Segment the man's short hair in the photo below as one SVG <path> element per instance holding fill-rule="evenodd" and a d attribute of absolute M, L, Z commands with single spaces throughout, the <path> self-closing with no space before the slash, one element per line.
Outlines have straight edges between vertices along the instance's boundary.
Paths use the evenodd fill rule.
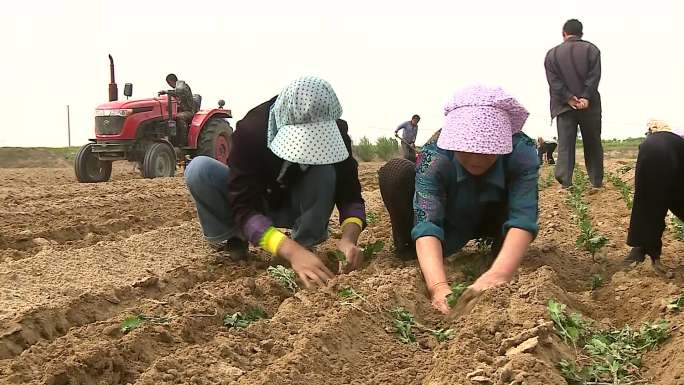
<path fill-rule="evenodd" d="M 572 35 L 580 37 L 584 36 L 583 35 L 583 26 L 582 24 L 579 20 L 575 19 L 571 19 L 567 21 L 566 22 L 563 27 L 563 32 L 567 34 L 568 35 Z"/>
<path fill-rule="evenodd" d="M 175 74 L 171 73 L 166 76 L 166 81 L 169 82 L 174 82 L 178 80 L 177 76 Z"/>
<path fill-rule="evenodd" d="M 420 116 L 416 114 L 412 116 L 412 120 L 415 119 L 416 119 L 420 120 Z"/>

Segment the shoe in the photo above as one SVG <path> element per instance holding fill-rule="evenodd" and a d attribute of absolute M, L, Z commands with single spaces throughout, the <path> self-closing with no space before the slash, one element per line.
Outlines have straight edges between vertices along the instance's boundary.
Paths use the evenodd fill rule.
<path fill-rule="evenodd" d="M 628 267 L 635 263 L 638 264 L 643 263 L 645 260 L 646 253 L 643 248 L 639 247 L 633 247 L 629 254 L 625 257 L 622 263 L 623 267 Z"/>
<path fill-rule="evenodd" d="M 216 243 L 210 243 L 210 246 L 214 251 L 223 255 L 234 261 L 242 260 L 246 259 L 249 253 L 249 246 L 247 242 L 241 239 L 237 238 L 231 238 L 231 239 L 223 241 Z"/>

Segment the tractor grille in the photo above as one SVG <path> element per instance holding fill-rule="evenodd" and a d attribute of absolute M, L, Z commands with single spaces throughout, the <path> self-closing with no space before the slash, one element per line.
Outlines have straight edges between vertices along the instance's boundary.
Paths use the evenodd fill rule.
<path fill-rule="evenodd" d="M 125 118 L 120 116 L 95 116 L 95 129 L 97 134 L 111 135 L 118 134 L 121 132 Z"/>

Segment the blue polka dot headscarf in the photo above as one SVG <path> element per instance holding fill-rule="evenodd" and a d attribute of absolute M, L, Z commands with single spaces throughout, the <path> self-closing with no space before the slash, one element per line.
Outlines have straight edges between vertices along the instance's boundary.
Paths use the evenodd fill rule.
<path fill-rule="evenodd" d="M 315 77 L 303 77 L 294 81 L 283 89 L 270 111 L 267 140 L 269 149 L 277 156 L 290 162 L 307 165 L 320 165 L 337 163 L 347 159 L 349 155 L 335 120 L 341 118 L 342 108 L 333 89 L 329 83 L 322 79 Z"/>

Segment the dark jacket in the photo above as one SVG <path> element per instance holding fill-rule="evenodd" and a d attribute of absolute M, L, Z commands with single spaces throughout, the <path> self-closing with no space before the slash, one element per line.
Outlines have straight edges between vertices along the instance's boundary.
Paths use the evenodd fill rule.
<path fill-rule="evenodd" d="M 553 118 L 571 109 L 567 102 L 574 96 L 587 99 L 590 103 L 589 109 L 595 111 L 601 111 L 601 101 L 598 87 L 601 76 L 601 69 L 600 50 L 593 44 L 576 37 L 570 37 L 564 42 L 548 51 L 545 60 L 546 74 L 550 90 L 550 103 L 551 117 Z"/>
<path fill-rule="evenodd" d="M 230 169 L 228 200 L 236 223 L 249 241 L 253 244 L 257 244 L 263 233 L 273 222 L 265 216 L 266 206 L 270 210 L 278 209 L 283 204 L 291 186 L 295 184 L 305 171 L 298 167 L 289 167 L 281 182 L 276 181 L 284 160 L 275 155 L 267 146 L 267 129 L 270 109 L 277 97 L 270 100 L 250 110 L 243 119 L 237 122 L 236 129 L 232 136 L 231 152 L 228 161 Z M 358 217 L 365 223 L 365 208 L 358 176 L 358 164 L 352 156 L 351 140 L 347 132 L 348 128 L 346 121 L 337 119 L 337 124 L 350 156 L 345 160 L 334 165 L 336 172 L 335 203 L 340 213 L 340 221 L 350 217 Z"/>

